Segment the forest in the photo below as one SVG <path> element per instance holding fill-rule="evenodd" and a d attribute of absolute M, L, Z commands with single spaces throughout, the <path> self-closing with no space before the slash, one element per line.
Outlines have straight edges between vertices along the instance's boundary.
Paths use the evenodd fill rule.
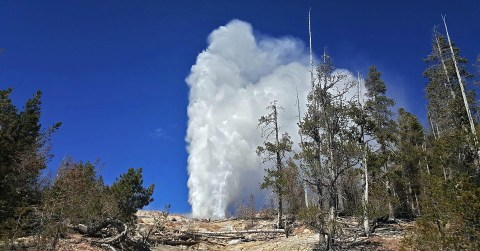
<path fill-rule="evenodd" d="M 478 137 L 480 109 L 477 99 L 476 89 L 480 76 L 480 56 L 470 64 L 449 36 L 434 29 L 431 42 L 431 51 L 426 57 L 424 70 L 428 125 L 423 125 L 415 115 L 402 108 L 394 111 L 395 100 L 387 96 L 387 84 L 382 78 L 381 69 L 371 65 L 366 76 L 350 81 L 335 66 L 327 51 L 324 52 L 318 65 L 311 64 L 311 87 L 303 117 L 298 98 L 298 132 L 284 132 L 279 122 L 283 109 L 274 99 L 258 122 L 261 134 L 266 142 L 253 150 L 263 159 L 265 174 L 261 189 L 271 189 L 276 196 L 274 209 L 276 228 L 288 232 L 292 220 L 305 223 L 319 235 L 317 248 L 321 250 L 338 250 L 337 237 L 342 231 L 338 218 L 347 216 L 358 218 L 365 236 L 374 235 L 379 223 L 393 223 L 398 219 L 414 220 L 414 227 L 405 232 L 401 247 L 406 250 L 480 250 L 480 145 Z M 71 157 L 65 157 L 53 178 L 43 174 L 51 157 L 52 135 L 61 128 L 61 122 L 45 127 L 41 126 L 41 92 L 37 90 L 20 111 L 10 99 L 13 88 L 0 91 L 0 248 L 7 250 L 58 250 L 58 242 L 74 232 L 94 238 L 91 243 L 108 250 L 151 250 L 150 232 L 140 234 L 136 226 L 138 222 L 137 211 L 151 202 L 154 186 L 144 187 L 141 169 L 129 169 L 127 173 L 120 175 L 112 185 L 106 185 L 98 171 L 102 163 L 76 161 Z M 299 151 L 295 152 L 289 133 L 300 134 Z M 162 232 L 162 223 L 158 221 L 156 231 Z M 29 243 L 21 242 L 21 238 L 27 238 Z"/>
<path fill-rule="evenodd" d="M 330 56 L 325 50 L 321 63 L 311 69 L 311 88 L 307 102 L 307 109 L 303 117 L 299 116 L 300 152 L 294 153 L 292 149 L 293 142 L 287 132 L 282 132 L 278 121 L 282 109 L 274 100 L 267 109 L 267 114 L 258 120 L 266 140 L 264 145 L 258 147 L 257 152 L 268 163 L 262 188 L 271 188 L 277 196 L 278 224 L 282 226 L 283 214 L 295 215 L 306 222 L 319 233 L 319 247 L 326 250 L 335 249 L 337 236 L 341 230 L 337 219 L 340 215 L 356 216 L 362 224 L 365 236 L 373 234 L 379 222 L 394 222 L 399 218 L 415 220 L 415 227 L 404 235 L 403 248 L 417 250 L 478 250 L 480 246 L 480 147 L 477 136 L 479 109 L 476 93 L 476 87 L 480 71 L 473 73 L 468 71 L 468 60 L 462 57 L 459 48 L 451 41 L 445 23 L 446 36 L 434 29 L 430 53 L 425 59 L 426 68 L 423 74 L 427 82 L 425 89 L 427 109 L 428 126 L 424 127 L 416 116 L 402 108 L 392 111 L 396 101 L 387 96 L 387 85 L 382 79 L 382 73 L 374 66 L 370 67 L 364 81 L 360 76 L 354 81 L 345 81 L 347 76 L 337 71 Z M 476 69 L 480 70 L 480 55 L 476 61 Z"/>

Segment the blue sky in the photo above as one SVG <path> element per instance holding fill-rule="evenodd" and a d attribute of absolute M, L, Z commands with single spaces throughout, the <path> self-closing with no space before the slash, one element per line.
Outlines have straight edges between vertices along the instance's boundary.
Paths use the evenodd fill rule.
<path fill-rule="evenodd" d="M 93 160 L 100 158 L 105 165 L 101 172 L 108 184 L 130 167 L 143 167 L 145 184 L 156 184 L 155 200 L 149 208 L 159 209 L 170 203 L 174 212 L 189 212 L 187 184 L 187 156 L 185 138 L 187 123 L 188 88 L 185 82 L 198 53 L 205 49 L 209 33 L 233 19 L 245 20 L 260 34 L 276 37 L 289 36 L 308 42 L 307 15 L 311 5 L 314 49 L 319 54 L 326 45 L 338 67 L 366 73 L 369 65 L 375 64 L 384 74 L 390 93 L 398 103 L 424 119 L 425 104 L 423 90 L 425 82 L 422 76 L 425 65 L 422 60 L 429 52 L 433 25 L 441 22 L 440 14 L 446 14 L 451 35 L 461 49 L 462 55 L 473 61 L 480 53 L 480 1 L 280 1 L 180 1 L 43 1 L 1 0 L 0 5 L 0 48 L 7 49 L 0 56 L 0 89 L 14 87 L 12 98 L 19 107 L 39 88 L 43 93 L 43 106 L 42 125 L 47 126 L 59 120 L 64 124 L 54 136 L 52 144 L 55 156 L 49 164 L 50 170 L 54 170 L 65 155 L 71 155 L 77 160 Z"/>

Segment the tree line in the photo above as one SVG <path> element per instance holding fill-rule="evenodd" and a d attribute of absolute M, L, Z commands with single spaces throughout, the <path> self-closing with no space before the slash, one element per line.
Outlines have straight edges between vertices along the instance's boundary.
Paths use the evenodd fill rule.
<path fill-rule="evenodd" d="M 321 247 L 326 250 L 333 249 L 341 227 L 337 220 L 340 215 L 355 216 L 362 223 L 364 234 L 368 236 L 373 233 L 379 222 L 393 222 L 398 218 L 415 219 L 415 227 L 407 232 L 403 241 L 404 247 L 425 250 L 480 250 L 480 147 L 476 133 L 479 128 L 479 108 L 475 88 L 480 76 L 480 55 L 476 61 L 476 73 L 469 72 L 468 60 L 460 55 L 460 50 L 450 39 L 448 32 L 444 36 L 434 28 L 432 44 L 432 50 L 425 60 L 426 68 L 423 74 L 426 80 L 425 93 L 427 108 L 428 126 L 424 127 L 415 115 L 403 108 L 393 111 L 395 101 L 387 96 L 387 86 L 376 66 L 371 66 L 365 79 L 348 80 L 346 75 L 337 70 L 326 50 L 316 68 L 311 65 L 311 88 L 307 98 L 306 110 L 302 116 L 299 108 L 299 152 L 293 152 L 293 142 L 287 131 L 283 133 L 278 123 L 282 108 L 277 101 L 273 101 L 259 121 L 265 141 L 256 151 L 266 164 L 264 180 L 260 187 L 272 189 L 277 198 L 278 227 L 284 227 L 284 213 L 301 218 L 319 233 Z"/>

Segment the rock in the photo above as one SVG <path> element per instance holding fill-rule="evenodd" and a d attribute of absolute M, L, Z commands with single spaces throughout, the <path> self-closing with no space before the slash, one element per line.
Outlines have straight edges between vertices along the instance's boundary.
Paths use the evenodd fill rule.
<path fill-rule="evenodd" d="M 233 245 L 237 244 L 241 242 L 241 239 L 233 239 L 235 240 L 230 240 L 228 243 L 228 245 Z"/>

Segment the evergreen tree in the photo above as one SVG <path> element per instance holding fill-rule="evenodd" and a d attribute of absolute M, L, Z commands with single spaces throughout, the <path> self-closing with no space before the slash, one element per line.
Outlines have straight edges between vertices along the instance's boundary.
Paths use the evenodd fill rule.
<path fill-rule="evenodd" d="M 140 209 L 152 202 L 153 200 L 152 196 L 154 191 L 154 184 L 151 185 L 147 188 L 143 187 L 142 168 L 135 169 L 133 168 L 129 168 L 128 172 L 120 176 L 109 188 L 110 191 L 113 195 L 118 206 L 119 213 L 118 218 L 123 221 L 130 223 L 134 223 L 136 218 L 135 213 Z"/>
<path fill-rule="evenodd" d="M 457 76 L 454 64 L 447 39 L 435 31 L 432 43 L 432 51 L 424 61 L 429 65 L 423 74 L 428 82 L 426 87 L 427 109 L 430 120 L 432 132 L 438 136 L 446 131 L 468 128 L 468 118 L 464 106 Z M 464 82 L 468 83 L 468 81 L 473 75 L 468 72 L 466 67 L 468 60 L 460 56 L 460 50 L 452 43 L 460 74 Z M 473 104 L 475 93 L 471 90 L 467 95 L 469 103 Z"/>
<path fill-rule="evenodd" d="M 41 128 L 40 122 L 41 108 L 41 92 L 37 91 L 35 95 L 30 99 L 26 103 L 23 111 L 18 111 L 12 102 L 9 96 L 13 89 L 6 90 L 0 90 L 0 200 L 0 234 L 14 234 L 14 230 L 19 228 L 18 223 L 20 219 L 24 218 L 31 213 L 32 206 L 40 204 L 40 189 L 38 182 L 40 172 L 46 167 L 46 163 L 51 156 L 48 151 L 49 141 L 52 133 L 59 128 L 60 123 L 57 123 L 51 127 L 45 130 Z"/>
<path fill-rule="evenodd" d="M 402 191 L 402 196 L 398 200 L 404 202 L 401 207 L 403 216 L 411 216 L 420 214 L 419 202 L 421 181 L 421 164 L 424 164 L 423 159 L 423 151 L 422 147 L 424 142 L 424 131 L 416 116 L 400 108 L 398 111 L 398 126 L 397 163 L 398 169 L 396 173 L 398 178 L 396 186 L 404 188 L 396 190 Z"/>
<path fill-rule="evenodd" d="M 387 214 L 394 219 L 394 214 L 392 186 L 389 177 L 390 170 L 392 165 L 392 154 L 395 142 L 395 137 L 396 125 L 393 119 L 391 109 L 395 102 L 386 96 L 386 86 L 381 77 L 381 72 L 379 72 L 375 66 L 371 66 L 364 84 L 366 91 L 365 95 L 366 101 L 360 100 L 360 96 L 361 84 L 359 79 L 358 98 L 357 102 L 352 103 L 350 110 L 353 121 L 356 126 L 351 129 L 356 132 L 361 149 L 362 154 L 361 161 L 363 176 L 362 180 L 363 186 L 363 211 L 362 216 L 364 223 L 364 230 L 368 236 L 373 229 L 370 225 L 375 222 L 375 218 L 382 217 Z M 370 222 L 373 217 L 374 221 Z"/>
<path fill-rule="evenodd" d="M 421 215 L 416 221 L 416 228 L 406 237 L 406 244 L 415 249 L 444 250 L 478 250 L 480 246 L 480 223 L 478 219 L 480 212 L 480 181 L 476 173 L 478 166 L 477 146 L 469 125 L 468 115 L 462 95 L 449 48 L 446 39 L 439 34 L 435 34 L 433 52 L 427 59 L 427 63 L 431 64 L 424 74 L 429 83 L 426 88 L 431 131 L 431 135 L 428 136 L 424 149 L 427 156 L 425 166 L 426 172 L 422 174 L 420 207 Z M 453 47 L 462 82 L 468 87 L 470 83 L 468 80 L 471 76 L 466 69 L 467 60 L 459 56 L 459 48 Z M 472 88 L 468 91 L 466 97 L 473 115 L 478 109 L 475 104 L 476 94 Z M 449 94 L 439 94 L 449 89 L 453 91 Z M 451 86 L 443 84 L 449 82 L 450 78 Z"/>
<path fill-rule="evenodd" d="M 383 212 L 385 212 L 385 208 L 377 207 L 383 204 L 378 202 L 387 200 L 387 210 L 390 220 L 395 218 L 394 212 L 392 184 L 389 178 L 390 170 L 392 163 L 392 149 L 395 143 L 395 137 L 396 125 L 392 117 L 391 109 L 396 102 L 386 96 L 386 86 L 381 77 L 381 72 L 378 71 L 375 66 L 371 66 L 369 70 L 367 78 L 365 81 L 366 94 L 367 100 L 365 104 L 365 109 L 367 116 L 365 130 L 366 134 L 371 137 L 374 141 L 370 143 L 372 149 L 368 153 L 368 162 L 372 173 L 373 193 L 371 197 L 373 204 L 376 204 L 375 209 L 370 212 L 373 216 L 377 217 Z M 382 189 L 382 184 L 385 187 Z"/>
<path fill-rule="evenodd" d="M 320 233 L 320 242 L 322 242 L 322 235 L 327 235 L 325 245 L 328 250 L 333 246 L 337 229 L 336 220 L 339 205 L 341 201 L 339 192 L 342 188 L 339 186 L 342 177 L 354 164 L 356 160 L 352 156 L 356 155 L 357 145 L 349 126 L 350 121 L 348 108 L 349 102 L 345 94 L 351 89 L 353 83 L 346 83 L 345 75 L 335 72 L 335 67 L 330 57 L 325 52 L 322 63 L 317 67 L 317 78 L 308 97 L 307 111 L 299 126 L 304 139 L 301 145 L 302 151 L 300 155 L 307 181 L 314 191 L 318 199 L 316 210 L 308 209 L 307 215 L 311 217 L 310 221 Z"/>
<path fill-rule="evenodd" d="M 277 226 L 279 229 L 282 225 L 283 209 L 283 202 L 284 196 L 287 190 L 286 186 L 287 178 L 283 169 L 287 166 L 286 161 L 287 156 L 292 150 L 292 145 L 293 143 L 288 133 L 281 134 L 278 122 L 278 110 L 282 108 L 277 105 L 277 101 L 275 100 L 266 109 L 270 111 L 266 116 L 262 116 L 259 120 L 259 124 L 262 128 L 262 136 L 266 140 L 262 146 L 258 146 L 256 150 L 257 154 L 263 157 L 263 162 L 274 162 L 274 167 L 265 169 L 266 172 L 263 183 L 261 185 L 261 189 L 272 188 L 277 196 L 278 202 L 277 206 L 278 212 Z"/>
<path fill-rule="evenodd" d="M 66 219 L 73 224 L 84 224 L 97 223 L 102 221 L 106 218 L 111 218 L 115 217 L 118 211 L 112 197 L 109 193 L 103 181 L 102 176 L 98 175 L 98 162 L 94 163 L 88 162 L 84 163 L 80 162 L 74 162 L 72 158 L 65 158 L 58 170 L 53 185 L 44 192 L 44 213 L 52 214 L 61 219 Z"/>
<path fill-rule="evenodd" d="M 435 155 L 429 159 L 433 164 L 441 169 L 445 179 L 450 177 L 459 171 L 465 171 L 475 165 L 474 160 L 477 156 L 477 153 L 475 140 L 470 133 L 468 116 L 464 104 L 454 64 L 448 42 L 446 38 L 440 34 L 435 32 L 432 44 L 432 53 L 427 57 L 426 62 L 430 65 L 424 73 L 424 75 L 427 79 L 426 95 L 428 103 L 427 108 L 429 116 L 431 130 L 434 142 L 428 144 L 435 148 L 442 148 L 429 151 Z M 470 105 L 469 108 L 474 115 L 478 109 L 475 101 L 476 93 L 473 88 L 468 88 L 470 83 L 469 80 L 473 75 L 468 72 L 466 65 L 468 60 L 460 56 L 460 50 L 452 43 L 459 70 L 463 83 L 465 83 L 468 91 L 466 96 Z"/>

